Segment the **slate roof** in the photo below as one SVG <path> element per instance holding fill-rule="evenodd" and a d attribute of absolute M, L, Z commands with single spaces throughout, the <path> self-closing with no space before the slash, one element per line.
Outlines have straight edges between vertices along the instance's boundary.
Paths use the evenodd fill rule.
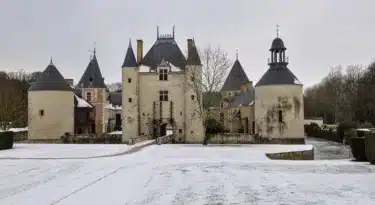
<path fill-rule="evenodd" d="M 80 80 L 77 86 L 77 87 L 84 88 L 106 88 L 107 90 L 107 86 L 105 84 L 104 79 L 101 73 L 97 58 L 94 50 L 94 54 Z"/>
<path fill-rule="evenodd" d="M 255 89 L 251 88 L 246 92 L 240 92 L 240 94 L 234 98 L 233 105 L 240 106 L 240 105 L 244 106 L 248 106 L 252 102 L 254 101 L 254 90 Z"/>
<path fill-rule="evenodd" d="M 110 92 L 109 95 L 109 102 L 114 105 L 118 106 L 122 106 L 122 93 L 120 92 Z"/>
<path fill-rule="evenodd" d="M 52 62 L 52 59 L 50 63 L 47 67 L 34 83 L 33 83 L 29 89 L 29 91 L 72 91 L 72 89 L 58 70 Z"/>
<path fill-rule="evenodd" d="M 285 84 L 298 85 L 302 85 L 302 84 L 297 78 L 288 68 L 286 64 L 278 64 L 274 65 L 270 65 L 270 67 L 257 83 L 256 86 L 267 85 L 278 85 Z"/>
<path fill-rule="evenodd" d="M 126 67 L 130 67 L 133 68 L 138 66 L 135 56 L 131 43 L 131 41 L 129 41 L 129 45 L 125 56 L 124 61 L 122 65 L 122 68 Z"/>
<path fill-rule="evenodd" d="M 193 45 L 190 52 L 188 54 L 187 65 L 202 65 L 201 62 L 198 51 L 194 42 L 193 40 Z"/>
<path fill-rule="evenodd" d="M 163 58 L 167 61 L 178 67 L 182 69 L 184 69 L 186 65 L 186 61 L 185 57 L 173 37 L 167 37 L 165 38 L 158 38 L 154 44 L 142 59 L 142 64 L 148 66 L 152 69 L 155 69 L 160 62 L 161 62 Z"/>
<path fill-rule="evenodd" d="M 234 62 L 234 63 L 229 73 L 227 78 L 224 83 L 222 88 L 221 91 L 235 91 L 240 89 L 239 87 L 241 83 L 245 83 L 249 81 L 249 80 L 243 68 L 238 59 Z"/>
<path fill-rule="evenodd" d="M 270 51 L 275 50 L 286 50 L 286 46 L 285 48 L 284 43 L 282 39 L 278 37 L 274 39 L 271 46 Z"/>

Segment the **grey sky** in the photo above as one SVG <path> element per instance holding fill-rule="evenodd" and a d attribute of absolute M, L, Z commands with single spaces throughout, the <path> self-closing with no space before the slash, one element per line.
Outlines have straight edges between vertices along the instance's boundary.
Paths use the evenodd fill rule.
<path fill-rule="evenodd" d="M 276 24 L 280 24 L 280 36 L 284 41 L 290 61 L 289 67 L 305 85 L 310 85 L 318 81 L 327 73 L 332 65 L 367 64 L 374 60 L 375 54 L 374 0 L 290 0 L 284 1 L 258 0 L 214 0 L 192 0 L 186 1 L 168 0 L 36 0 L 0 0 L 0 70 L 16 70 L 23 69 L 27 71 L 43 70 L 47 66 L 50 56 L 53 56 L 54 62 L 65 78 L 74 78 L 77 83 L 88 63 L 93 42 L 97 42 L 97 55 L 101 69 L 107 83 L 121 81 L 121 67 L 130 36 L 134 46 L 138 38 L 144 39 L 144 54 L 156 40 L 156 26 L 160 25 L 160 33 L 172 33 L 172 25 L 176 25 L 176 39 L 183 51 L 186 46 L 186 39 L 194 37 L 197 45 L 203 47 L 209 44 L 221 46 L 234 60 L 236 49 L 239 49 L 239 58 L 250 79 L 256 82 L 267 69 L 268 50 L 276 33 Z"/>

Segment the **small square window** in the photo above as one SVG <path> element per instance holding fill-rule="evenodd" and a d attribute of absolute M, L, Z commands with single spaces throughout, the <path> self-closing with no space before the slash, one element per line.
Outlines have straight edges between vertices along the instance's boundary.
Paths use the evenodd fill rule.
<path fill-rule="evenodd" d="M 194 100 L 195 98 L 195 96 L 193 95 L 191 95 L 191 99 Z"/>
<path fill-rule="evenodd" d="M 44 110 L 39 110 L 39 114 L 40 116 L 44 116 Z"/>
<path fill-rule="evenodd" d="M 182 129 L 179 129 L 179 133 L 182 133 Z"/>
<path fill-rule="evenodd" d="M 132 79 L 130 78 L 128 78 L 128 83 L 131 83 Z"/>
<path fill-rule="evenodd" d="M 128 98 L 128 102 L 131 103 L 132 102 L 132 98 Z"/>

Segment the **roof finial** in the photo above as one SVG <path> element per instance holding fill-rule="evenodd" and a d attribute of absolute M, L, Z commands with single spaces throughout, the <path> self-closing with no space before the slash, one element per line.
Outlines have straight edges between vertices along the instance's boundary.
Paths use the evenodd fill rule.
<path fill-rule="evenodd" d="M 277 24 L 276 27 L 277 39 L 279 36 L 279 29 L 280 25 Z"/>
<path fill-rule="evenodd" d="M 238 48 L 236 51 L 236 60 L 238 60 Z"/>
<path fill-rule="evenodd" d="M 159 39 L 159 26 L 157 24 L 157 39 Z"/>
<path fill-rule="evenodd" d="M 175 25 L 173 25 L 173 31 L 172 36 L 174 39 L 175 35 Z"/>
<path fill-rule="evenodd" d="M 53 65 L 53 60 L 51 55 L 50 61 L 50 65 Z"/>
<path fill-rule="evenodd" d="M 129 48 L 133 47 L 131 45 L 131 38 L 129 38 L 129 43 L 128 48 Z"/>
<path fill-rule="evenodd" d="M 96 54 L 96 42 L 94 42 L 94 46 L 93 55 L 95 58 Z"/>

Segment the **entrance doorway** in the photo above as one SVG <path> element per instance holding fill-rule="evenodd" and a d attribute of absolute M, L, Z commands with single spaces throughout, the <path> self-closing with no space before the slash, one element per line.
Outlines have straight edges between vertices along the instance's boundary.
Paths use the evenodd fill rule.
<path fill-rule="evenodd" d="M 167 132 L 166 134 L 167 128 L 166 130 L 167 126 L 167 123 L 165 123 L 161 125 L 160 128 L 160 136 L 166 136 Z"/>

